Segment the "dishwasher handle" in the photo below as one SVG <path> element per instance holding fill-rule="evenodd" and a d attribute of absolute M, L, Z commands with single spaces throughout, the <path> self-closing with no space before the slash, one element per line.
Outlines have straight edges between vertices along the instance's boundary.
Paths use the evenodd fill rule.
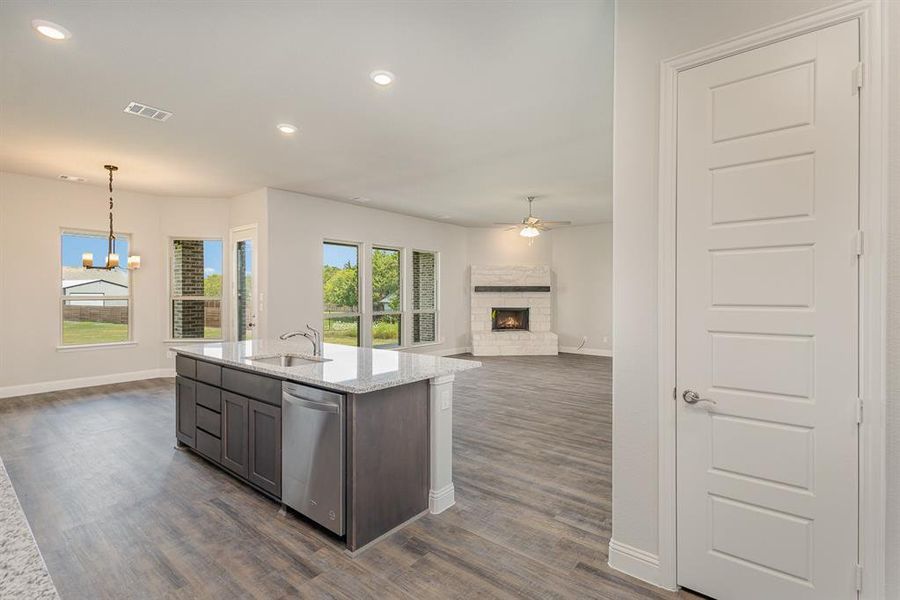
<path fill-rule="evenodd" d="M 284 392 L 283 395 L 283 401 L 287 403 L 297 405 L 305 408 L 322 412 L 337 413 L 341 413 L 341 408 L 340 404 L 326 403 L 314 401 Z"/>

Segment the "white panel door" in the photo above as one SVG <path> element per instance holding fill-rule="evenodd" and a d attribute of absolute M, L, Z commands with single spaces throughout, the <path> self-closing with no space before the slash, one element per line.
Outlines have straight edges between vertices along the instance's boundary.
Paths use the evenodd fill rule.
<path fill-rule="evenodd" d="M 851 21 L 684 71 L 678 80 L 677 217 L 677 583 L 721 600 L 855 599 L 856 593 L 858 489 L 857 356 L 858 286 L 855 242 L 858 225 L 858 94 L 852 74 L 858 63 L 858 23 Z M 690 390 L 704 400 L 688 404 Z"/>

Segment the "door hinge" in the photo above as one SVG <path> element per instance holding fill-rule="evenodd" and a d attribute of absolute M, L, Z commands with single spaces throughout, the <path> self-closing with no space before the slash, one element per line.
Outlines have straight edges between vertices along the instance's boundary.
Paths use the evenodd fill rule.
<path fill-rule="evenodd" d="M 673 390 L 672 395 L 673 399 L 677 401 L 677 387 L 674 387 Z"/>
<path fill-rule="evenodd" d="M 862 565 L 858 564 L 856 566 L 856 591 L 862 591 L 863 572 Z"/>
<path fill-rule="evenodd" d="M 862 399 L 858 398 L 856 400 L 856 415 L 857 423 L 860 424 L 863 422 L 863 403 Z"/>
<path fill-rule="evenodd" d="M 862 256 L 864 252 L 865 247 L 865 243 L 864 232 L 861 230 L 857 230 L 855 237 L 855 250 L 857 256 Z"/>
<path fill-rule="evenodd" d="M 864 86 L 864 75 L 865 71 L 864 64 L 865 63 L 859 62 L 854 68 L 852 72 L 853 84 L 858 90 Z"/>

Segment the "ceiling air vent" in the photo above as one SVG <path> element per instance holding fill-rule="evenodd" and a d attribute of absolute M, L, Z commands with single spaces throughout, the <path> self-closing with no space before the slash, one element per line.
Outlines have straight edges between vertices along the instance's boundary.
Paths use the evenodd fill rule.
<path fill-rule="evenodd" d="M 157 121 L 163 122 L 169 119 L 173 113 L 136 102 L 131 102 L 125 107 L 124 112 L 130 114 L 146 118 Z"/>

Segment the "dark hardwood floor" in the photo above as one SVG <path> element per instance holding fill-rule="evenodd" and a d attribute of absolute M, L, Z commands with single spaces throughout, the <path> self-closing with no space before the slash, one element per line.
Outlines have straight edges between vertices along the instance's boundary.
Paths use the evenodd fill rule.
<path fill-rule="evenodd" d="M 278 516 L 279 505 L 241 484 L 193 454 L 174 450 L 174 381 L 156 380 L 53 393 L 0 401 L 0 453 L 62 599 L 129 598 L 398 598 L 407 600 L 433 598 L 688 598 L 688 592 L 668 593 L 611 570 L 606 563 L 611 514 L 611 361 L 604 358 L 563 355 L 556 357 L 510 357 L 482 359 L 485 368 L 460 374 L 455 383 L 454 464 L 457 505 L 440 515 L 424 517 L 352 560 L 334 541 L 296 516 Z"/>

